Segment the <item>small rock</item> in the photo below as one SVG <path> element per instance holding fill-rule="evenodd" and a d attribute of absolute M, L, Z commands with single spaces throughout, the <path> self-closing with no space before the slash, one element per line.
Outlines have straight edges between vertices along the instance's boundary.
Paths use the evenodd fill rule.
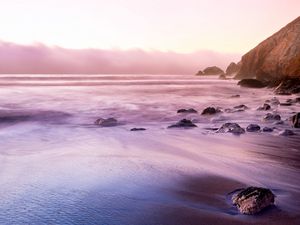
<path fill-rule="evenodd" d="M 270 103 L 272 105 L 279 105 L 280 103 L 280 101 L 275 97 L 271 98 L 273 99 L 267 100 L 266 99 L 265 103 Z"/>
<path fill-rule="evenodd" d="M 219 128 L 217 132 L 220 133 L 232 133 L 237 135 L 245 133 L 245 129 L 241 128 L 239 124 L 235 123 L 226 123 L 224 124 Z"/>
<path fill-rule="evenodd" d="M 263 130 L 263 132 L 273 132 L 273 128 L 268 127 L 264 127 Z"/>
<path fill-rule="evenodd" d="M 239 109 L 244 110 L 248 109 L 248 107 L 246 105 L 242 104 L 240 105 L 232 107 L 235 109 Z"/>
<path fill-rule="evenodd" d="M 290 118 L 291 122 L 292 122 L 292 126 L 295 128 L 300 128 L 300 112 L 296 114 Z"/>
<path fill-rule="evenodd" d="M 176 112 L 179 113 L 198 113 L 195 109 L 191 108 L 189 109 L 180 109 Z"/>
<path fill-rule="evenodd" d="M 145 131 L 147 129 L 143 128 L 134 128 L 130 129 L 130 131 Z"/>
<path fill-rule="evenodd" d="M 271 106 L 269 104 L 265 103 L 263 103 L 265 104 L 257 109 L 257 110 L 262 111 L 266 111 L 271 109 Z"/>
<path fill-rule="evenodd" d="M 285 129 L 285 130 L 280 132 L 279 135 L 282 136 L 292 136 L 296 134 L 291 130 Z"/>
<path fill-rule="evenodd" d="M 208 107 L 206 108 L 202 111 L 201 115 L 211 115 L 221 112 L 219 109 L 212 107 Z"/>
<path fill-rule="evenodd" d="M 231 98 L 239 98 L 241 96 L 238 94 L 236 95 L 232 95 Z"/>
<path fill-rule="evenodd" d="M 236 195 L 233 196 L 232 199 L 233 204 L 237 206 L 238 210 L 243 214 L 247 214 L 250 215 L 258 213 L 265 208 L 274 204 L 275 199 L 275 195 L 273 194 L 271 190 L 265 188 L 257 187 L 249 187 L 245 189 L 244 189 Z"/>
<path fill-rule="evenodd" d="M 278 114 L 267 113 L 264 117 L 263 119 L 266 121 L 268 121 L 281 120 L 281 116 Z"/>
<path fill-rule="evenodd" d="M 96 120 L 95 123 L 97 125 L 104 127 L 109 127 L 118 125 L 118 121 L 114 118 L 108 118 L 106 119 L 100 118 Z"/>
<path fill-rule="evenodd" d="M 197 125 L 195 125 L 191 120 L 185 119 L 183 119 L 181 120 L 175 124 L 168 126 L 168 128 L 190 128 L 197 127 Z"/>
<path fill-rule="evenodd" d="M 284 121 L 282 120 L 277 121 L 273 122 L 273 125 L 283 125 L 284 123 Z"/>
<path fill-rule="evenodd" d="M 251 124 L 247 126 L 246 130 L 249 132 L 256 132 L 261 130 L 259 129 L 261 129 L 259 125 L 255 124 Z"/>

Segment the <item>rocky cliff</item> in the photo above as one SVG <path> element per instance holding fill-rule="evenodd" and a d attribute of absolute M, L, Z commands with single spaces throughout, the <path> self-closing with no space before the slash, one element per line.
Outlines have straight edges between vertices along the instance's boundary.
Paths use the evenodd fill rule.
<path fill-rule="evenodd" d="M 236 78 L 240 79 L 245 78 L 256 78 L 260 80 L 267 81 L 274 81 L 283 79 L 287 78 L 292 78 L 296 77 L 300 78 L 300 16 L 280 30 L 276 33 L 261 43 L 242 57 L 240 70 L 237 75 Z"/>

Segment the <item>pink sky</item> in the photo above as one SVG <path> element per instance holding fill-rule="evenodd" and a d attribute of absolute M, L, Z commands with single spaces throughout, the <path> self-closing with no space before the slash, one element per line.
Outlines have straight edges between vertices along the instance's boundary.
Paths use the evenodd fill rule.
<path fill-rule="evenodd" d="M 49 46 L 48 50 L 54 51 L 53 46 L 59 46 L 63 48 L 80 49 L 102 49 L 98 51 L 124 52 L 128 51 L 131 55 L 135 48 L 152 55 L 156 52 L 164 53 L 166 58 L 169 51 L 177 53 L 177 57 L 187 58 L 185 53 L 191 56 L 200 52 L 202 57 L 198 59 L 200 70 L 204 60 L 203 52 L 219 52 L 215 55 L 222 55 L 231 56 L 221 62 L 217 58 L 213 64 L 221 66 L 231 60 L 236 60 L 237 55 L 242 55 L 266 38 L 300 15 L 300 0 L 294 0 L 172 0 L 57 0 L 10 0 L 1 3 L 0 12 L 0 41 L 14 43 L 21 48 L 25 45 L 38 49 L 35 43 L 40 43 Z M 171 57 L 172 65 L 178 60 Z M 10 52 L 12 59 L 15 53 Z"/>

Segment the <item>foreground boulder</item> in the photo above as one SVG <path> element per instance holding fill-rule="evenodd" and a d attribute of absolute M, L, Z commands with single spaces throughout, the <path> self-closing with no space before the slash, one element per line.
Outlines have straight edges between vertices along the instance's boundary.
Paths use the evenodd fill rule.
<path fill-rule="evenodd" d="M 103 127 L 107 127 L 116 126 L 118 125 L 118 121 L 114 118 L 110 118 L 104 119 L 105 118 L 100 118 L 96 120 L 95 123 L 95 124 Z"/>
<path fill-rule="evenodd" d="M 224 71 L 218 67 L 214 66 L 210 67 L 208 67 L 203 70 L 203 75 L 217 75 L 224 74 Z"/>
<path fill-rule="evenodd" d="M 256 47 L 243 56 L 241 62 L 241 68 L 236 77 L 239 79 L 250 78 L 255 78 L 262 81 L 270 81 L 275 82 L 282 79 L 287 77 L 291 78 L 300 77 L 300 16 L 279 31 L 261 43 Z"/>
<path fill-rule="evenodd" d="M 273 132 L 274 129 L 269 127 L 265 127 L 261 130 L 264 132 Z"/>
<path fill-rule="evenodd" d="M 292 126 L 295 128 L 300 128 L 300 113 L 298 113 L 296 114 L 290 118 L 291 122 L 292 122 Z"/>
<path fill-rule="evenodd" d="M 201 115 L 213 115 L 217 113 L 219 113 L 222 111 L 218 109 L 213 107 L 208 107 L 206 108 L 202 111 Z"/>
<path fill-rule="evenodd" d="M 178 122 L 172 125 L 168 126 L 168 128 L 193 128 L 198 126 L 196 125 L 190 120 L 186 119 L 183 119 Z"/>
<path fill-rule="evenodd" d="M 240 87 L 255 88 L 262 88 L 267 87 L 267 83 L 262 82 L 256 79 L 242 79 L 242 80 L 238 82 L 238 85 L 242 86 Z"/>
<path fill-rule="evenodd" d="M 245 133 L 245 129 L 241 128 L 239 124 L 235 123 L 226 123 L 222 125 L 217 131 L 219 133 L 231 133 L 237 135 L 239 135 Z"/>
<path fill-rule="evenodd" d="M 265 188 L 257 187 L 249 187 L 245 189 L 244 189 L 236 195 L 233 196 L 232 199 L 233 204 L 237 206 L 238 210 L 243 214 L 247 214 L 250 215 L 258 213 L 267 207 L 273 205 L 275 200 L 275 196 L 272 192 L 271 190 Z"/>
<path fill-rule="evenodd" d="M 191 108 L 189 109 L 181 109 L 177 110 L 177 113 L 198 113 L 195 109 Z"/>
<path fill-rule="evenodd" d="M 226 69 L 226 75 L 231 75 L 235 74 L 240 70 L 241 64 L 242 63 L 235 64 L 237 63 L 231 62 L 227 68 Z"/>

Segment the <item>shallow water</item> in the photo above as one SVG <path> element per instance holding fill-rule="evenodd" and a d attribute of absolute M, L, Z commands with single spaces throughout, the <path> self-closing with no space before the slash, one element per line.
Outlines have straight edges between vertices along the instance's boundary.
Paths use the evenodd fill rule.
<path fill-rule="evenodd" d="M 225 224 L 257 223 L 262 224 L 297 224 L 300 218 L 300 160 L 299 129 L 293 129 L 297 135 L 289 137 L 278 136 L 280 131 L 291 127 L 287 119 L 295 112 L 300 111 L 300 103 L 289 106 L 273 106 L 271 111 L 278 112 L 284 121 L 283 125 L 274 125 L 261 119 L 268 112 L 255 110 L 274 95 L 269 89 L 250 89 L 240 88 L 234 80 L 219 80 L 215 77 L 204 77 L 173 75 L 64 75 L 60 76 L 48 75 L 1 75 L 0 82 L 0 224 Z M 241 216 L 230 202 L 230 192 L 249 185 L 263 186 L 271 189 L 276 195 L 276 206 L 256 216 Z M 216 133 L 206 128 L 217 128 L 226 122 L 238 122 L 243 128 L 251 123 L 278 128 L 271 133 L 249 133 L 239 136 Z M 230 108 L 243 103 L 250 108 L 244 112 L 224 113 L 213 116 L 200 116 L 201 110 L 209 106 L 217 106 L 223 109 Z M 182 118 L 194 119 L 198 127 L 193 129 L 165 129 Z M 117 127 L 101 128 L 94 125 L 94 121 L 100 117 L 115 117 L 121 122 Z M 175 112 L 181 108 L 195 108 L 200 114 L 179 115 Z M 147 131 L 137 132 L 129 132 L 132 127 L 145 127 Z M 297 96 L 277 96 L 281 102 Z M 240 94 L 241 98 L 231 98 L 235 94 Z"/>

